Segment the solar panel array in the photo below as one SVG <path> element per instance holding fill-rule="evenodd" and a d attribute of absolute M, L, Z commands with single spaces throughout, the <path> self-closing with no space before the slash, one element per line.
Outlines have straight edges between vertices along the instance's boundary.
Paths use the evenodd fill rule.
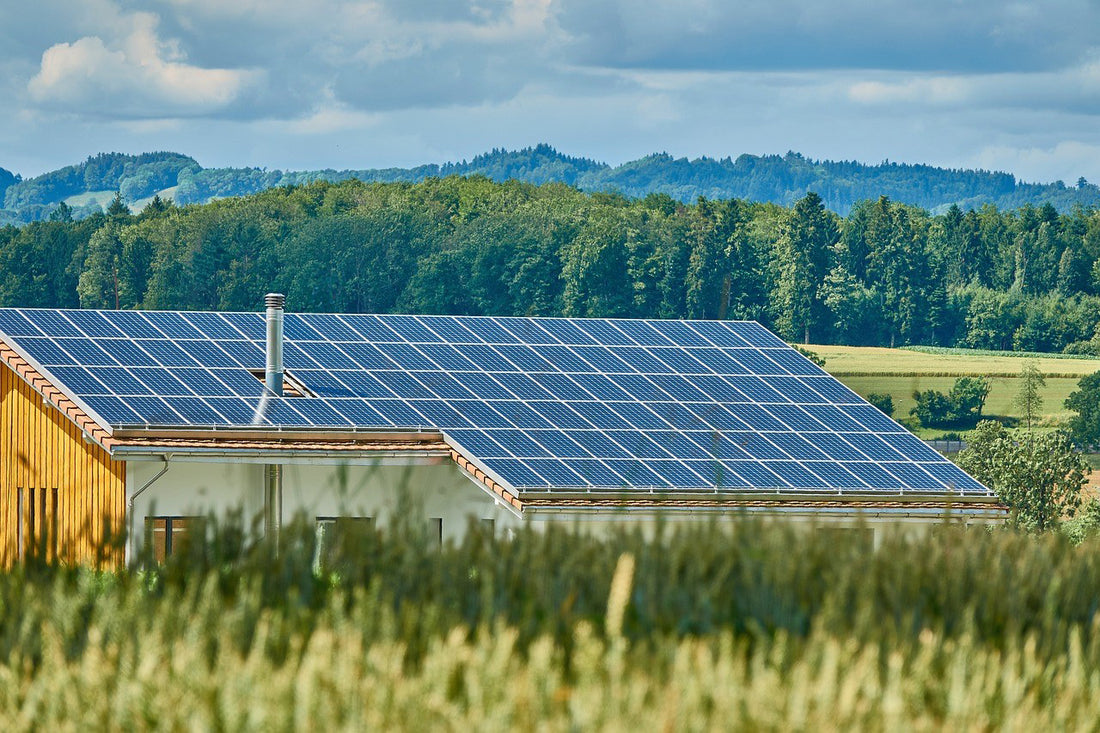
<path fill-rule="evenodd" d="M 315 396 L 265 399 L 261 381 L 249 371 L 264 368 L 265 321 L 260 313 L 0 309 L 0 333 L 105 421 L 114 426 L 230 426 L 428 428 L 442 430 L 451 442 L 506 484 L 520 490 L 779 490 L 990 494 L 988 490 L 758 324 L 752 322 L 375 315 L 286 314 L 284 362 L 288 373 Z"/>

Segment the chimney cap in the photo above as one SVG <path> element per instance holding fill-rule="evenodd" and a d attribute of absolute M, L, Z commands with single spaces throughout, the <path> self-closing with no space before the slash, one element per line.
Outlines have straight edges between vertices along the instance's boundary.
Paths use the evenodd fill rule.
<path fill-rule="evenodd" d="M 284 307 L 285 299 L 285 295 L 280 293 L 269 293 L 265 295 L 265 303 L 267 308 L 274 308 L 281 309 Z"/>

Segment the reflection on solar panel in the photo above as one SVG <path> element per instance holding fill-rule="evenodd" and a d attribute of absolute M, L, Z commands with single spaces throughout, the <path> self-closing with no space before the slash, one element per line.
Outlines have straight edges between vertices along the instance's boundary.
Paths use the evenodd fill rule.
<path fill-rule="evenodd" d="M 990 492 L 758 324 L 750 322 L 647 321 L 384 315 L 286 314 L 285 354 L 288 371 L 315 396 L 266 400 L 260 424 L 271 426 L 440 430 L 498 480 L 516 490 L 665 491 L 959 492 L 986 495 Z M 264 367 L 265 332 L 262 314 L 80 311 L 0 309 L 0 336 L 106 423 L 115 426 L 243 426 L 253 422 L 263 384 L 250 372 Z"/>

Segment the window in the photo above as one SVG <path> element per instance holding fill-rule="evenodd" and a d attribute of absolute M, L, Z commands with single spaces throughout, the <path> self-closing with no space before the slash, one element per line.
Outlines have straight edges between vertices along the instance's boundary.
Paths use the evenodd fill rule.
<path fill-rule="evenodd" d="M 157 517 L 147 517 L 145 521 L 146 541 L 151 549 L 154 560 L 158 562 L 164 562 L 180 545 L 191 532 L 200 532 L 203 524 L 203 518 L 194 516 L 159 516 Z"/>
<path fill-rule="evenodd" d="M 351 538 L 361 537 L 373 528 L 374 518 L 369 516 L 318 516 L 316 520 L 316 545 L 315 568 L 326 566 L 332 561 L 339 545 Z"/>
<path fill-rule="evenodd" d="M 871 527 L 825 526 L 819 526 L 815 529 L 818 534 L 826 537 L 831 542 L 845 546 L 853 546 L 862 552 L 869 552 L 874 550 L 875 542 L 875 530 Z"/>
<path fill-rule="evenodd" d="M 58 557 L 58 521 L 59 501 L 58 488 L 29 488 L 17 487 L 17 513 L 18 517 L 17 536 L 18 553 L 21 560 L 29 556 L 55 561 Z"/>

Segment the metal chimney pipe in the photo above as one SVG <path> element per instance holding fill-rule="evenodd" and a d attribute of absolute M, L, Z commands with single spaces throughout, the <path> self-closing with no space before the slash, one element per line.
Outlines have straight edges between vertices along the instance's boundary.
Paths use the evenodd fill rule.
<path fill-rule="evenodd" d="M 265 296 L 266 312 L 266 344 L 265 385 L 270 395 L 283 396 L 283 328 L 285 295 L 277 293 L 269 293 Z M 277 553 L 282 517 L 282 466 L 277 464 L 265 465 L 264 476 L 264 512 L 265 535 L 273 544 Z"/>
<path fill-rule="evenodd" d="M 264 528 L 265 536 L 277 547 L 281 531 L 283 495 L 283 481 L 282 466 L 277 464 L 264 466 Z"/>
<path fill-rule="evenodd" d="M 285 295 L 277 293 L 269 293 L 265 296 L 266 312 L 266 337 L 267 341 L 265 375 L 265 385 L 269 392 L 277 396 L 283 396 L 283 326 Z"/>

